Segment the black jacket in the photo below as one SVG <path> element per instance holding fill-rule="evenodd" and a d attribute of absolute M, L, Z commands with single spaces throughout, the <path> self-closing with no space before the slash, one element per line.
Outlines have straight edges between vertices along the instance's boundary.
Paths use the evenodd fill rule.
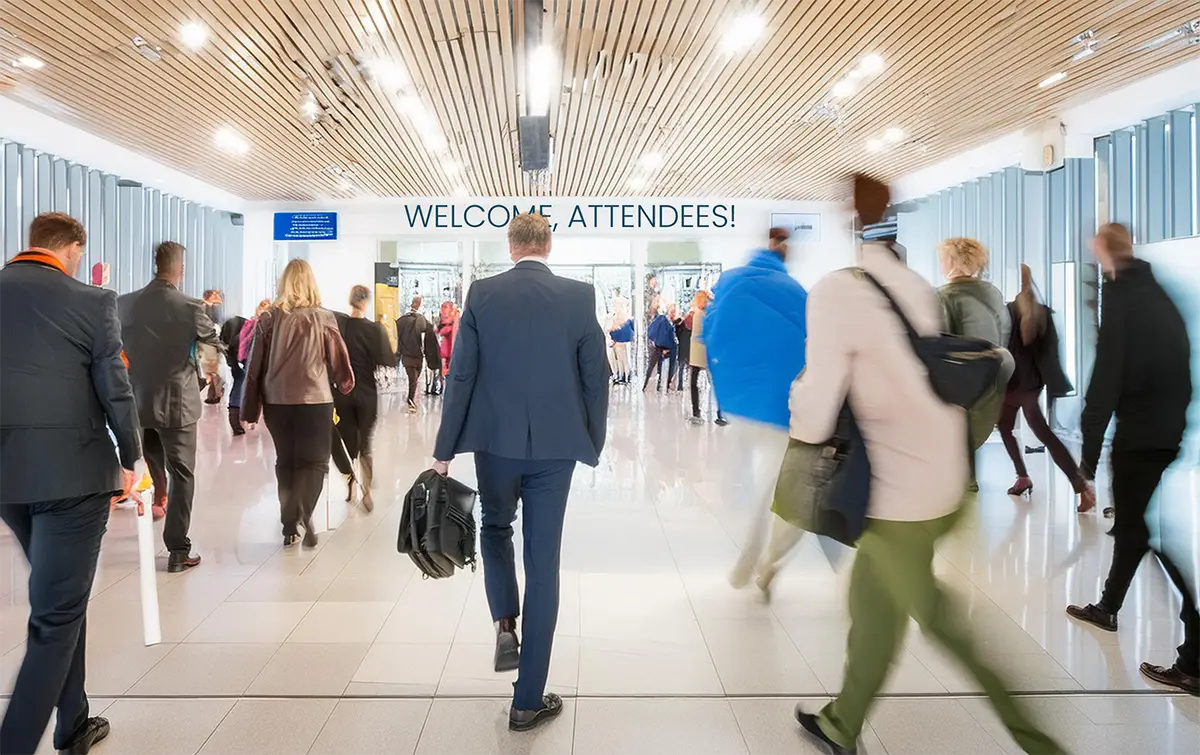
<path fill-rule="evenodd" d="M 243 317 L 236 315 L 224 321 L 221 327 L 220 338 L 226 349 L 225 355 L 228 366 L 235 371 L 242 368 L 238 360 L 240 341 L 240 332 L 246 321 Z"/>
<path fill-rule="evenodd" d="M 1073 388 L 1062 367 L 1059 352 L 1059 339 L 1051 310 L 1043 304 L 1035 305 L 1042 309 L 1046 328 L 1029 344 L 1025 344 L 1021 335 L 1020 316 L 1015 302 L 1010 302 L 1008 306 L 1012 327 L 1007 347 L 1014 359 L 1014 372 L 1008 384 L 1008 391 L 1039 392 L 1045 388 L 1050 399 L 1056 399 L 1068 395 Z"/>
<path fill-rule="evenodd" d="M 397 356 L 407 366 L 416 367 L 427 361 L 427 342 L 431 337 L 436 341 L 436 334 L 431 323 L 421 313 L 410 311 L 396 320 L 397 349 Z"/>
<path fill-rule="evenodd" d="M 76 281 L 50 264 L 16 259 L 0 270 L 0 415 L 0 504 L 50 501 L 118 491 L 121 487 L 119 467 L 132 468 L 141 456 L 140 435 L 134 396 L 123 360 L 115 292 Z"/>
<path fill-rule="evenodd" d="M 1184 320 L 1175 305 L 1155 279 L 1148 263 L 1136 259 L 1103 284 L 1101 324 L 1094 368 L 1081 421 L 1083 434 L 1082 468 L 1089 477 L 1094 473 L 1101 452 L 1105 431 L 1115 411 L 1117 421 L 1112 450 L 1175 449 L 1180 445 L 1186 426 L 1186 412 L 1191 399 L 1190 346 Z"/>

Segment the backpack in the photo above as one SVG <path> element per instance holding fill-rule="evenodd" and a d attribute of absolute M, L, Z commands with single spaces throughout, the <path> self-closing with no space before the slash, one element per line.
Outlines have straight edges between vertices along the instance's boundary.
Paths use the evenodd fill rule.
<path fill-rule="evenodd" d="M 477 527 L 474 512 L 477 492 L 457 480 L 440 475 L 432 470 L 427 470 L 419 475 L 404 499 L 397 546 L 399 552 L 407 554 L 426 578 L 444 578 L 452 576 L 458 568 L 475 568 Z"/>
<path fill-rule="evenodd" d="M 996 386 L 1005 358 L 1005 351 L 986 340 L 952 335 L 943 333 L 935 336 L 922 336 L 918 334 L 893 298 L 877 280 L 862 268 L 856 268 L 855 272 L 874 286 L 885 298 L 893 311 L 902 322 L 914 351 L 927 370 L 930 383 L 934 391 L 944 402 L 970 410 L 990 390 Z"/>

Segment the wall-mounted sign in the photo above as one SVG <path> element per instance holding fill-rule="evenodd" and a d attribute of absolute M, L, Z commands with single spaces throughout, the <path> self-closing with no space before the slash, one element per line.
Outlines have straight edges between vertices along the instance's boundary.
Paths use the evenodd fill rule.
<path fill-rule="evenodd" d="M 691 230 L 732 229 L 737 225 L 736 205 L 720 203 L 629 203 L 596 201 L 592 203 L 554 204 L 526 204 L 501 203 L 487 204 L 429 203 L 405 204 L 402 217 L 408 228 L 424 230 L 477 229 L 504 229 L 514 216 L 525 213 L 537 213 L 547 217 L 553 230 L 645 230 L 658 229 Z"/>
<path fill-rule="evenodd" d="M 336 240 L 338 236 L 338 220 L 336 212 L 275 212 L 274 217 L 274 230 L 273 237 L 275 241 L 327 241 Z"/>
<path fill-rule="evenodd" d="M 771 213 L 771 226 L 786 228 L 791 234 L 790 242 L 798 244 L 820 242 L 821 215 L 817 213 Z"/>

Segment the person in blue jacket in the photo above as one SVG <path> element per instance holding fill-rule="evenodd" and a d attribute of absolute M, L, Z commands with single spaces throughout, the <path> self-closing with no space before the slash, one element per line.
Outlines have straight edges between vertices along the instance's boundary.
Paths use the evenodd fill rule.
<path fill-rule="evenodd" d="M 609 331 L 609 336 L 612 342 L 615 366 L 613 380 L 614 384 L 623 385 L 629 383 L 630 376 L 629 363 L 629 345 L 633 340 L 635 334 L 633 318 L 628 318 L 624 323 Z"/>
<path fill-rule="evenodd" d="M 648 335 L 650 350 L 650 360 L 643 387 L 643 392 L 647 389 L 652 375 L 657 374 L 657 390 L 662 391 L 662 361 L 667 358 L 669 365 L 666 390 L 671 391 L 677 359 L 678 341 L 673 323 L 662 311 L 656 299 L 652 307 L 652 317 L 648 327 Z"/>
<path fill-rule="evenodd" d="M 805 318 L 806 290 L 785 269 L 790 232 L 782 228 L 771 228 L 768 247 L 755 252 L 747 265 L 729 270 L 720 277 L 704 321 L 704 334 L 713 389 L 723 412 L 733 418 L 732 428 L 740 435 L 737 446 L 744 456 L 737 473 L 749 481 L 751 505 L 755 507 L 755 521 L 749 539 L 729 581 L 736 587 L 744 587 L 756 573 L 758 586 L 769 599 L 770 584 L 785 557 L 799 540 L 802 532 L 770 512 L 774 489 L 788 441 L 790 387 L 805 366 Z"/>

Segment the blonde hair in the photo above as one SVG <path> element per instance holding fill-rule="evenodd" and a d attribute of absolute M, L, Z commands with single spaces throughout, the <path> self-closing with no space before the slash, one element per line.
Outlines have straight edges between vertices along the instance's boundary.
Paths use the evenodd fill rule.
<path fill-rule="evenodd" d="M 987 266 L 989 258 L 988 251 L 981 243 L 974 239 L 966 237 L 957 237 L 944 240 L 938 246 L 939 255 L 950 262 L 953 270 L 961 272 L 973 277 L 979 277 Z"/>
<path fill-rule="evenodd" d="M 1120 223 L 1106 223 L 1098 229 L 1096 236 L 1103 243 L 1105 248 L 1112 257 L 1117 260 L 1126 260 L 1133 257 L 1132 237 L 1127 227 Z"/>
<path fill-rule="evenodd" d="M 311 267 L 308 262 L 302 259 L 292 259 L 287 265 L 279 281 L 275 306 L 286 312 L 296 309 L 307 308 L 319 308 L 321 304 L 320 293 Z"/>
<path fill-rule="evenodd" d="M 1020 267 L 1021 288 L 1015 299 L 1017 315 L 1017 321 L 1016 325 L 1023 344 L 1029 345 L 1046 330 L 1046 309 L 1040 305 L 1032 278 L 1031 268 L 1023 263 Z"/>
<path fill-rule="evenodd" d="M 513 217 L 508 226 L 507 234 L 510 247 L 514 250 L 527 250 L 526 254 L 544 255 L 550 246 L 551 230 L 549 223 L 544 216 L 534 213 L 525 213 Z"/>
<path fill-rule="evenodd" d="M 711 296 L 707 290 L 700 290 L 695 295 L 692 304 L 692 308 L 698 310 L 704 310 L 711 301 Z"/>

